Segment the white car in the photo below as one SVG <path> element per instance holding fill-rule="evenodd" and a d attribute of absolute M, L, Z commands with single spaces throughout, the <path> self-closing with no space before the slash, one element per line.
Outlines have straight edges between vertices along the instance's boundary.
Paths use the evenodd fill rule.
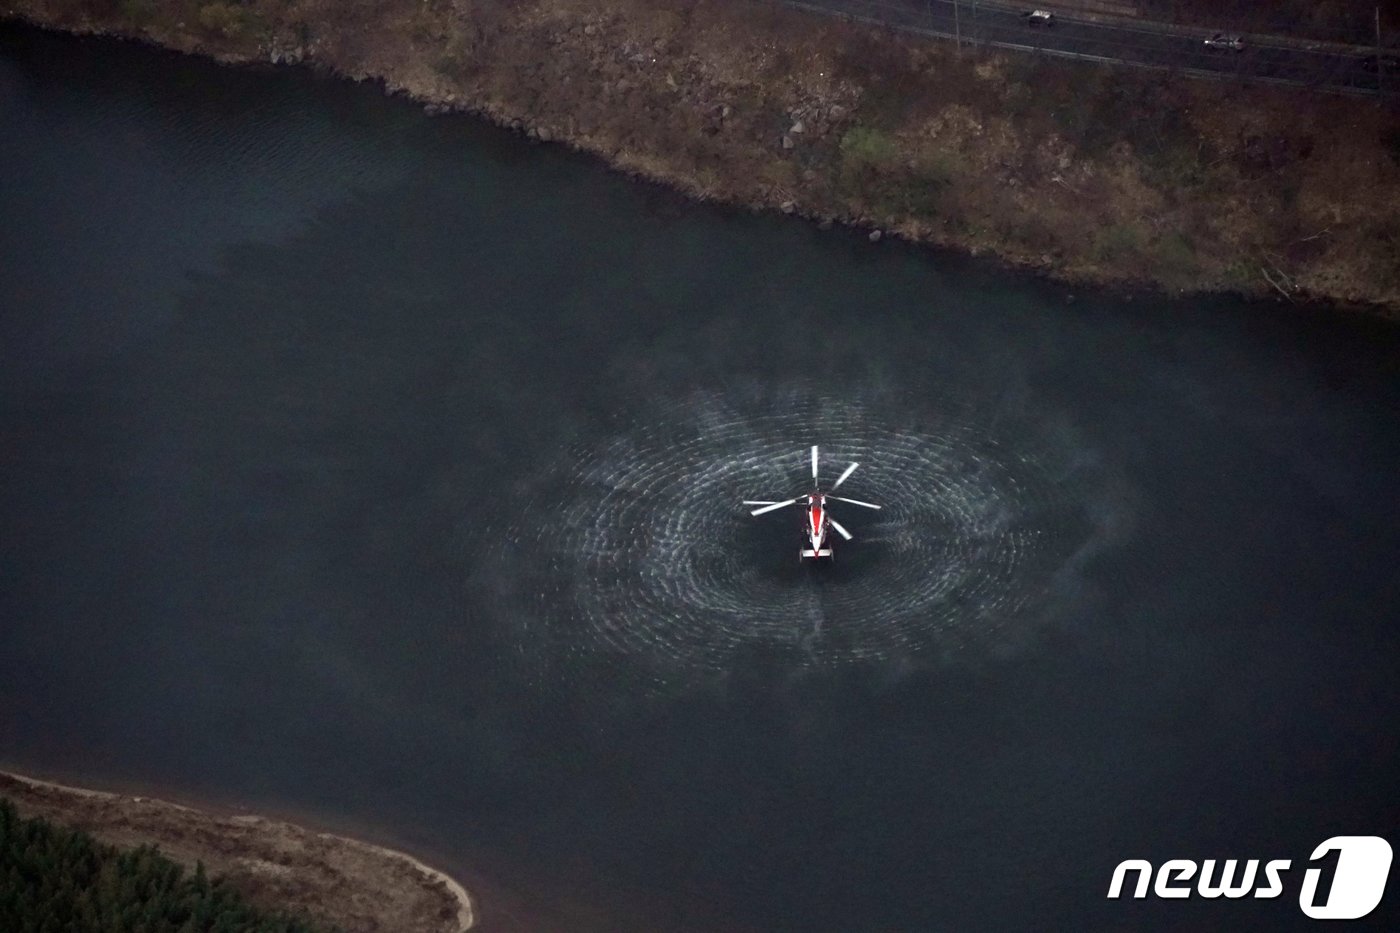
<path fill-rule="evenodd" d="M 1244 44 L 1239 36 L 1218 33 L 1213 36 L 1204 40 L 1203 43 L 1206 47 L 1214 49 L 1224 49 L 1239 52 L 1244 48 Z"/>
<path fill-rule="evenodd" d="M 1028 25 L 1035 25 L 1054 26 L 1054 16 L 1052 12 L 1041 9 L 1035 9 L 1021 15 L 1026 20 Z"/>

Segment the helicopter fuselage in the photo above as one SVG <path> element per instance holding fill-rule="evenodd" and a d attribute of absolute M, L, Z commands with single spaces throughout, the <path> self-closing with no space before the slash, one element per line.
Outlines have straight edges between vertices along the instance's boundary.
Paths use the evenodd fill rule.
<path fill-rule="evenodd" d="M 804 534 L 806 541 L 800 555 L 802 559 L 827 557 L 834 557 L 833 549 L 827 539 L 830 526 L 830 520 L 825 504 L 825 494 L 814 491 L 807 496 L 807 513 Z"/>
<path fill-rule="evenodd" d="M 848 542 L 854 537 L 843 525 L 829 515 L 827 499 L 878 511 L 882 506 L 820 491 L 818 446 L 811 447 L 811 472 L 813 492 L 785 500 L 743 500 L 745 506 L 758 506 L 749 513 L 756 517 L 798 504 L 806 504 L 806 514 L 800 559 L 834 558 L 834 551 L 828 535 L 832 529 Z M 836 489 L 852 475 L 860 464 L 854 462 L 849 464 L 832 485 L 831 489 Z"/>

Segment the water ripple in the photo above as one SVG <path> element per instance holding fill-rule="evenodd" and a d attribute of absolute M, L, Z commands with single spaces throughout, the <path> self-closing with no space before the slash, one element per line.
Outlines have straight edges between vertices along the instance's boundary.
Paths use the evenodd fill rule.
<path fill-rule="evenodd" d="M 483 573 L 522 653 L 582 656 L 601 652 L 724 671 L 739 651 L 772 649 L 816 665 L 932 653 L 946 657 L 976 645 L 992 648 L 1022 641 L 1051 582 L 1095 533 L 1089 514 L 1093 471 L 1065 466 L 1072 456 L 1024 425 L 1002 424 L 1019 442 L 1010 447 L 970 408 L 954 406 L 914 416 L 883 400 L 873 405 L 794 389 L 778 393 L 699 393 L 653 404 L 637 422 L 595 445 L 581 445 L 523 483 L 527 493 L 510 528 L 490 546 Z M 752 518 L 740 500 L 788 498 L 808 491 L 810 444 L 821 444 L 824 488 L 853 460 L 863 463 L 840 492 L 885 506 L 878 513 L 837 502 L 832 511 L 856 539 L 836 542 L 837 560 L 820 564 L 798 561 L 802 514 L 798 507 Z"/>

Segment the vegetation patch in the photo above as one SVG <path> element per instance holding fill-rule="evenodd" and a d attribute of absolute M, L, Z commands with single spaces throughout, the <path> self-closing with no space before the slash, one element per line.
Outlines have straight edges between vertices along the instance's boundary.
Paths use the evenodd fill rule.
<path fill-rule="evenodd" d="M 854 126 L 842 136 L 839 147 L 845 166 L 856 171 L 884 169 L 893 163 L 898 155 L 898 149 L 893 139 L 887 134 L 877 129 L 864 126 Z"/>
<path fill-rule="evenodd" d="M 257 11 L 244 5 L 236 3 L 215 2 L 205 4 L 199 8 L 197 17 L 201 27 L 208 32 L 229 39 L 241 39 L 252 35 L 262 28 L 262 19 Z"/>
<path fill-rule="evenodd" d="M 1127 222 L 1113 224 L 1100 228 L 1094 237 L 1092 249 L 1095 260 L 1106 263 L 1112 263 L 1140 260 L 1144 254 L 1147 238 L 1141 226 Z"/>
<path fill-rule="evenodd" d="M 225 933 L 322 933 L 330 928 L 314 926 L 308 919 L 256 909 L 222 879 L 210 880 L 201 864 L 190 874 L 148 845 L 127 851 L 95 842 L 88 834 L 54 825 L 42 819 L 22 819 L 11 802 L 0 798 L 0 930 L 42 933 Z"/>

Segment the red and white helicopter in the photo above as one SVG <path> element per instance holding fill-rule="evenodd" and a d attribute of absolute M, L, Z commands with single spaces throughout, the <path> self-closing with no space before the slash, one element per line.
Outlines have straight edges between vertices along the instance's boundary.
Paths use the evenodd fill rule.
<path fill-rule="evenodd" d="M 800 551 L 800 559 L 834 558 L 833 548 L 827 539 L 829 530 L 833 529 L 848 542 L 854 537 L 831 516 L 827 507 L 827 500 L 839 501 L 871 509 L 879 510 L 881 506 L 857 500 L 849 499 L 822 492 L 817 484 L 819 463 L 818 447 L 814 445 L 811 449 L 812 475 L 814 490 L 810 493 L 786 501 L 744 500 L 744 505 L 761 506 L 750 513 L 757 516 L 799 503 L 806 503 L 807 516 L 804 528 L 804 544 Z M 858 467 L 860 463 L 851 463 L 833 484 L 832 491 L 840 486 Z"/>

